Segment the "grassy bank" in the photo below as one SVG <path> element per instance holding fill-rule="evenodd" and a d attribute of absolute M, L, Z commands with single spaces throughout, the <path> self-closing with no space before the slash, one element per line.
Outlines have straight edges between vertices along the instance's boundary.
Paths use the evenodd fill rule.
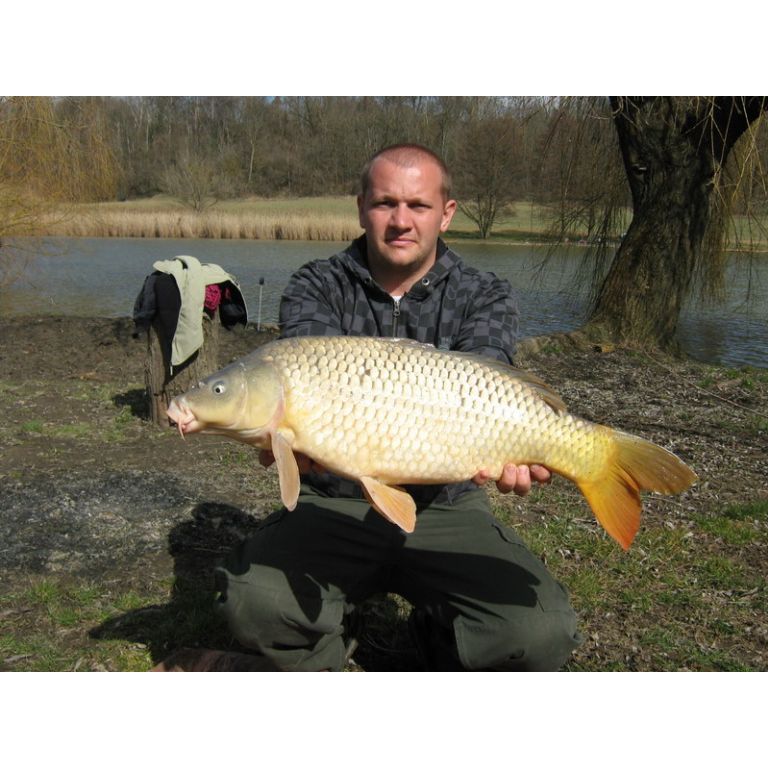
<path fill-rule="evenodd" d="M 276 473 L 259 467 L 252 448 L 219 438 L 181 440 L 173 430 L 160 431 L 147 421 L 143 389 L 144 342 L 132 338 L 130 321 L 66 318 L 17 319 L 0 322 L 0 496 L 3 500 L 0 558 L 0 667 L 15 670 L 143 670 L 181 646 L 232 648 L 234 642 L 213 611 L 213 565 L 280 503 Z M 497 517 L 515 530 L 568 589 L 585 639 L 567 666 L 571 670 L 768 670 L 768 589 L 764 578 L 768 540 L 768 371 L 751 369 L 735 370 L 619 349 L 605 352 L 556 339 L 523 347 L 519 363 L 553 385 L 576 414 L 646 437 L 676 452 L 698 473 L 699 481 L 681 496 L 645 495 L 640 534 L 625 553 L 601 530 L 575 486 L 560 477 L 522 499 L 492 492 L 491 501 Z M 390 594 L 365 605 L 355 662 L 365 670 L 420 668 L 404 622 L 411 606 Z M 252 329 L 222 336 L 221 363 L 252 350 L 264 339 Z"/>

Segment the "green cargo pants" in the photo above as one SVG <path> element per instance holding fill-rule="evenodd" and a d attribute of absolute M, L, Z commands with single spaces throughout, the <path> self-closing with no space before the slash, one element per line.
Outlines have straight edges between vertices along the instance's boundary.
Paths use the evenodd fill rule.
<path fill-rule="evenodd" d="M 342 670 L 345 656 L 343 616 L 375 593 L 397 593 L 414 605 L 416 641 L 428 669 L 462 669 L 557 670 L 580 642 L 574 613 L 564 589 L 511 530 L 500 525 L 491 514 L 485 492 L 480 489 L 463 494 L 451 505 L 431 505 L 419 511 L 415 531 L 408 535 L 373 511 L 365 500 L 321 497 L 304 487 L 294 511 L 281 510 L 268 517 L 252 537 L 241 544 L 217 572 L 218 608 L 225 616 L 235 637 L 245 646 L 260 651 L 285 670 Z"/>

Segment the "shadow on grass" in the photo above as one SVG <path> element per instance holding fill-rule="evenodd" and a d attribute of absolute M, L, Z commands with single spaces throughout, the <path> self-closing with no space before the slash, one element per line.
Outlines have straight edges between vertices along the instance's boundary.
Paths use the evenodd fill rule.
<path fill-rule="evenodd" d="M 214 611 L 214 568 L 236 543 L 249 535 L 258 525 L 258 521 L 238 508 L 223 504 L 203 502 L 192 509 L 191 518 L 175 526 L 169 534 L 169 552 L 174 560 L 174 581 L 169 602 L 164 605 L 152 605 L 133 610 L 108 620 L 90 631 L 89 636 L 95 639 L 122 639 L 145 644 L 156 664 L 181 647 L 196 647 L 226 650 L 240 650 L 230 636 L 226 626 Z"/>
<path fill-rule="evenodd" d="M 88 636 L 97 640 L 126 640 L 146 645 L 154 663 L 159 663 L 182 648 L 195 648 L 247 652 L 231 635 L 225 622 L 215 611 L 214 569 L 237 543 L 249 537 L 261 522 L 233 506 L 203 501 L 192 510 L 191 518 L 174 526 L 169 535 L 169 552 L 174 560 L 174 581 L 169 602 L 164 605 L 150 605 L 132 610 L 104 622 L 90 631 Z M 409 638 L 402 607 L 393 596 L 383 595 L 365 603 L 357 613 L 357 621 L 353 628 L 358 643 L 349 669 L 359 668 L 369 671 L 390 671 L 423 669 Z"/>
<path fill-rule="evenodd" d="M 146 389 L 133 389 L 126 392 L 116 394 L 112 399 L 114 405 L 120 408 L 128 406 L 132 415 L 144 421 L 150 421 L 150 409 Z"/>

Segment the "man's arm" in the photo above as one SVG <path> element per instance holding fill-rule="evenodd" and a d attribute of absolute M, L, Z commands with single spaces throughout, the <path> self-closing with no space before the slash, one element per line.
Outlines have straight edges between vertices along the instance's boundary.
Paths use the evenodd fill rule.
<path fill-rule="evenodd" d="M 333 299 L 337 294 L 329 289 L 323 275 L 323 265 L 327 274 L 327 262 L 315 262 L 306 264 L 293 274 L 281 298 L 279 314 L 280 337 L 311 336 L 330 336 L 342 334 L 340 309 L 334 305 Z"/>
<path fill-rule="evenodd" d="M 512 365 L 519 327 L 517 301 L 508 282 L 489 274 L 482 276 L 465 309 L 465 315 L 453 346 L 455 350 L 470 352 L 494 358 Z"/>

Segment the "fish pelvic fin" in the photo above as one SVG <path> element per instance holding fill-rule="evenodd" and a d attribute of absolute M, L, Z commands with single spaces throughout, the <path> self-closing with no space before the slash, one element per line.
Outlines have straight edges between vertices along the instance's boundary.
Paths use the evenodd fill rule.
<path fill-rule="evenodd" d="M 293 510 L 296 506 L 300 490 L 300 474 L 294 453 L 287 437 L 277 430 L 271 436 L 271 447 L 277 467 L 282 502 L 288 510 Z"/>
<path fill-rule="evenodd" d="M 369 476 L 363 476 L 360 480 L 365 496 L 373 508 L 389 521 L 399 526 L 404 532 L 411 533 L 415 529 L 416 515 L 416 505 L 412 497 L 405 491 L 399 488 L 387 485 Z"/>
<path fill-rule="evenodd" d="M 615 431 L 613 435 L 615 450 L 601 471 L 591 478 L 576 481 L 598 520 L 608 534 L 620 544 L 625 551 L 629 548 L 639 528 L 641 508 L 640 491 L 647 490 L 667 494 L 678 493 L 688 488 L 697 478 L 696 474 L 674 454 L 649 441 L 623 432 Z"/>

